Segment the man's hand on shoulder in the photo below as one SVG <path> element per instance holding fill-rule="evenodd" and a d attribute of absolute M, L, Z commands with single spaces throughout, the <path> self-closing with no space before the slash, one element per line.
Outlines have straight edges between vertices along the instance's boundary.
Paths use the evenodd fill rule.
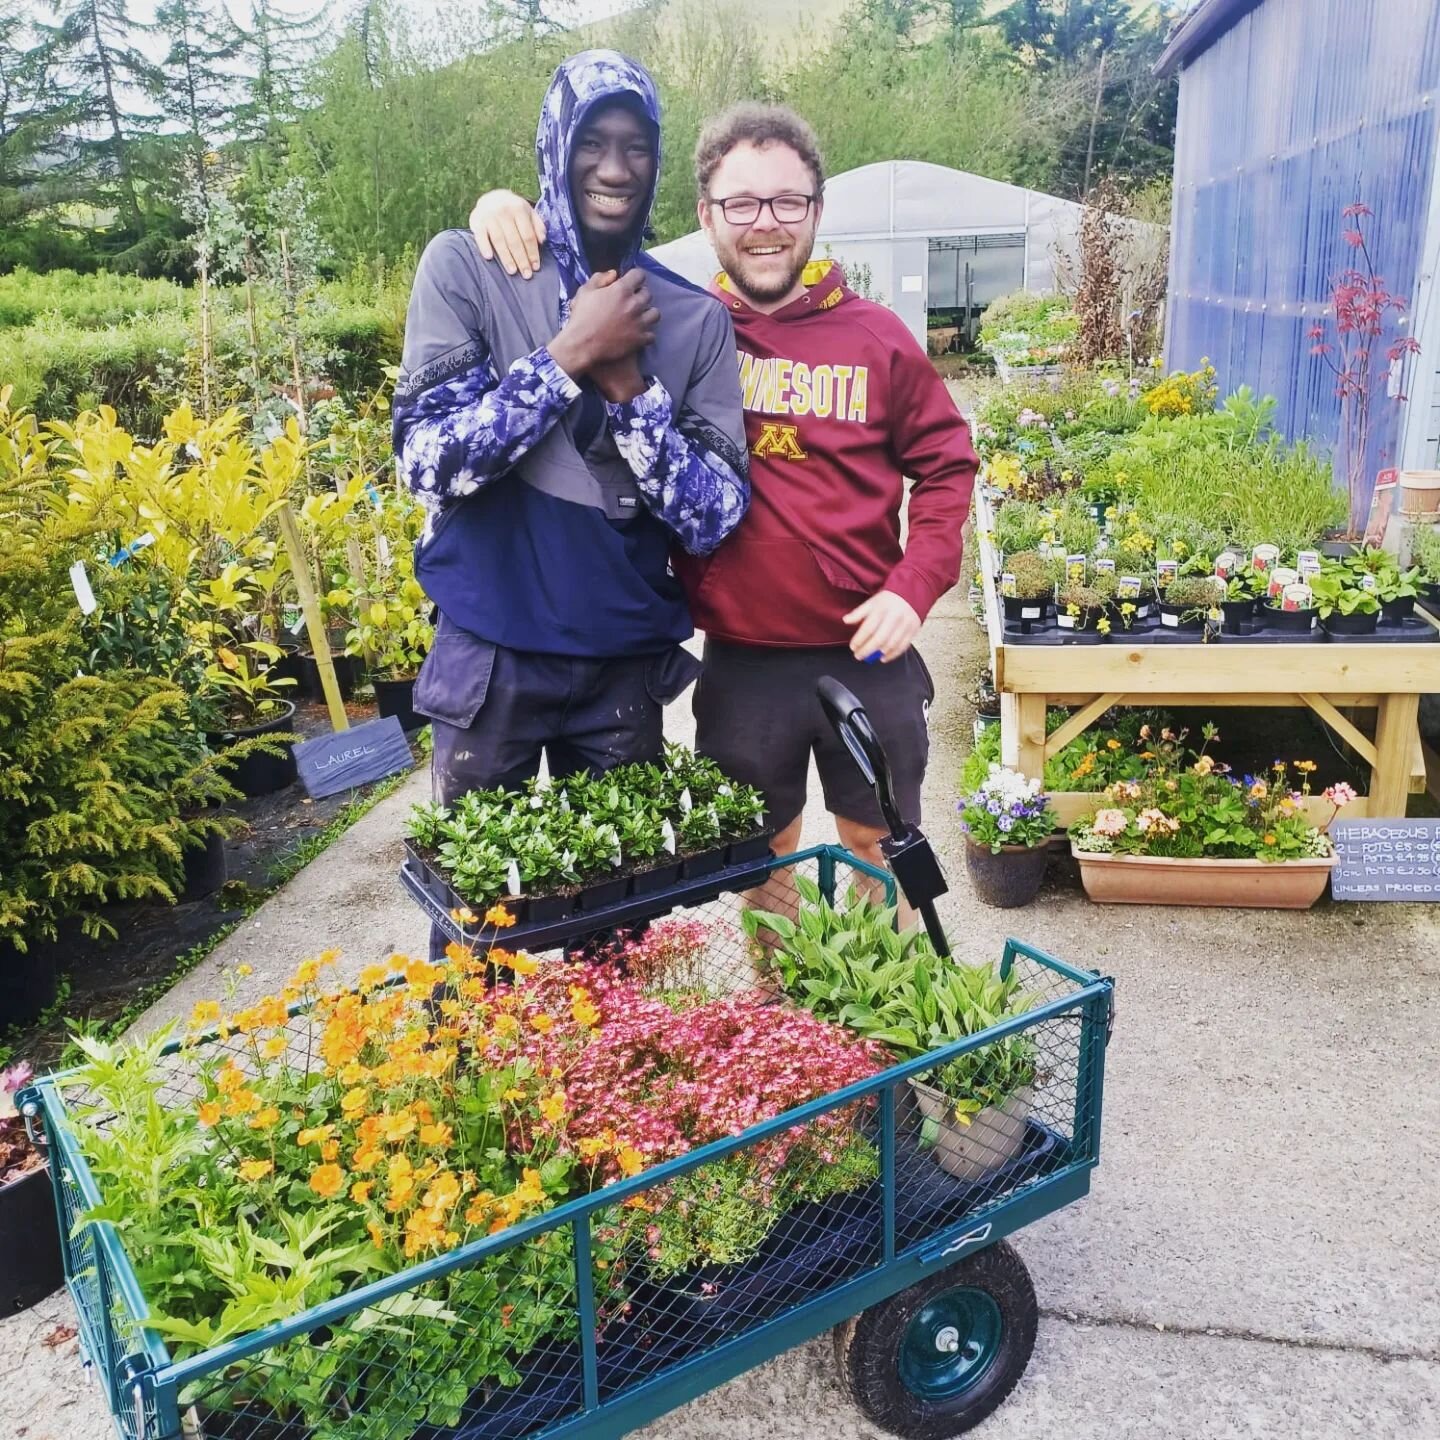
<path fill-rule="evenodd" d="M 878 652 L 883 663 L 889 663 L 901 657 L 911 646 L 922 625 L 921 618 L 908 602 L 894 592 L 882 590 L 844 617 L 844 623 L 858 626 L 849 646 L 856 659 L 864 660 Z"/>
<path fill-rule="evenodd" d="M 540 248 L 546 237 L 545 223 L 530 204 L 515 192 L 501 189 L 489 192 L 478 199 L 470 215 L 470 228 L 482 256 L 485 260 L 498 260 L 508 275 L 519 274 L 528 279 L 539 270 Z"/>

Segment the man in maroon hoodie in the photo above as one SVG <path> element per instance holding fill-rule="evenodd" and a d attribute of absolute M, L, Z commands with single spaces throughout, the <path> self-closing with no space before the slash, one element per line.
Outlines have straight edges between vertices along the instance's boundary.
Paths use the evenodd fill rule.
<path fill-rule="evenodd" d="M 810 260 L 823 205 L 823 168 L 814 132 L 798 115 L 782 107 L 742 102 L 708 123 L 696 149 L 699 218 L 724 269 L 711 288 L 729 307 L 736 337 L 751 464 L 750 512 L 729 539 L 709 557 L 674 556 L 697 626 L 706 633 L 705 669 L 696 693 L 697 746 L 735 777 L 765 791 L 780 855 L 797 846 L 812 753 L 843 845 L 878 864 L 883 826 L 875 798 L 825 720 L 814 691 L 821 675 L 835 675 L 861 699 L 889 756 L 905 819 L 919 822 L 933 682 L 913 642 L 931 607 L 960 577 L 961 541 L 977 464 L 965 423 L 921 346 L 894 313 L 853 293 L 837 264 Z M 481 250 L 525 271 L 534 224 L 511 196 L 491 195 L 471 215 Z M 906 475 L 912 478 L 906 544 L 900 541 Z"/>

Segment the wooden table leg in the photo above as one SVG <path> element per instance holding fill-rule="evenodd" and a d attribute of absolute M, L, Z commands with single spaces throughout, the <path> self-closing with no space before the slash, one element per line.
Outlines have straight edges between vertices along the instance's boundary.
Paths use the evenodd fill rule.
<path fill-rule="evenodd" d="M 1412 693 L 1382 695 L 1379 700 L 1375 746 L 1376 758 L 1373 766 L 1367 815 L 1371 818 L 1379 817 L 1396 818 L 1405 816 L 1409 785 L 1410 760 L 1414 737 L 1417 731 L 1419 696 Z"/>
<path fill-rule="evenodd" d="M 1017 715 L 1018 746 L 1015 769 L 1028 778 L 1040 778 L 1043 784 L 1045 753 L 1047 702 L 1044 695 L 1022 694 L 1018 696 Z"/>

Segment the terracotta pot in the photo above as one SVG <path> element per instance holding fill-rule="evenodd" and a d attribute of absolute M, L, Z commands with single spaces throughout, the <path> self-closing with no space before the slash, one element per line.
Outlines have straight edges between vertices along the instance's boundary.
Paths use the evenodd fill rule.
<path fill-rule="evenodd" d="M 1087 896 L 1094 902 L 1219 907 L 1307 909 L 1323 895 L 1334 863 L 1333 857 L 1275 862 L 1226 859 L 1179 859 L 1084 852 L 1072 846 Z"/>
<path fill-rule="evenodd" d="M 1005 1164 L 1019 1154 L 1025 1145 L 1028 1119 L 1033 1103 L 1033 1089 L 1027 1086 L 1015 1092 L 1003 1105 L 986 1108 L 975 1115 L 965 1124 L 955 1119 L 951 1100 L 939 1090 L 912 1078 L 909 1082 L 923 1116 L 938 1126 L 933 1153 L 941 1168 L 961 1179 L 977 1179 Z"/>
<path fill-rule="evenodd" d="M 1048 845 L 1027 846 L 1021 845 L 1002 846 L 998 854 L 967 838 L 965 854 L 967 873 L 976 895 L 982 902 L 997 908 L 1017 908 L 1033 902 L 1043 881 L 1049 852 Z"/>

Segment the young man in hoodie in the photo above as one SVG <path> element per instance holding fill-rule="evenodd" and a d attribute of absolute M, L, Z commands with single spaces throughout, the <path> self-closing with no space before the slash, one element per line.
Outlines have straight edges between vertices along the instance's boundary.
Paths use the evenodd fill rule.
<path fill-rule="evenodd" d="M 836 264 L 810 260 L 823 205 L 823 168 L 814 132 L 785 108 L 745 102 L 709 122 L 696 149 L 699 217 L 724 269 L 711 291 L 728 306 L 736 334 L 754 493 L 748 517 L 724 546 L 708 557 L 676 557 L 697 625 L 706 633 L 705 669 L 695 697 L 698 746 L 738 778 L 763 788 L 777 826 L 777 854 L 797 845 L 812 753 L 842 844 L 877 863 L 884 828 L 875 798 L 824 719 L 814 692 L 820 676 L 834 674 L 861 698 L 889 755 L 904 818 L 919 821 L 933 683 L 913 643 L 929 610 L 960 576 L 961 540 L 977 464 L 966 425 L 921 346 L 892 312 L 853 294 Z M 526 271 L 538 228 L 513 197 L 492 196 L 478 206 L 471 223 L 484 248 L 493 241 L 503 260 Z M 899 542 L 905 476 L 912 477 L 906 545 Z"/>
<path fill-rule="evenodd" d="M 748 504 L 748 469 L 730 323 L 723 305 L 639 253 L 659 166 L 659 106 L 652 79 L 642 67 L 615 52 L 590 50 L 561 64 L 545 97 L 537 140 L 541 213 L 548 229 L 536 280 L 526 285 L 480 257 L 467 230 L 437 235 L 421 257 L 410 301 L 392 431 L 398 466 L 428 512 L 416 556 L 416 576 L 440 612 L 435 641 L 415 686 L 414 707 L 433 721 L 433 789 L 440 802 L 471 789 L 517 785 L 536 774 L 543 750 L 553 775 L 659 757 L 662 743 L 661 707 L 687 686 L 698 666 L 680 646 L 693 632 L 684 594 L 670 570 L 669 553 L 707 554 L 736 527 Z"/>

